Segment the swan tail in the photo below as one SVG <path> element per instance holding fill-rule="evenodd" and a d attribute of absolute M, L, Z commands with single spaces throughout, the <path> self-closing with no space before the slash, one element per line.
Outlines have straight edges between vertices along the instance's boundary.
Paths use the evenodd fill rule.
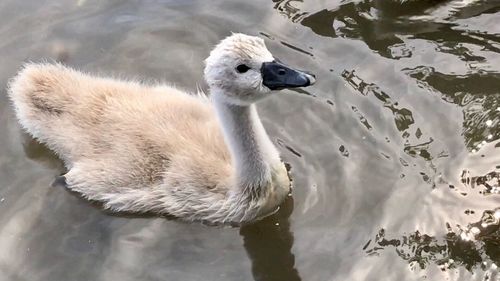
<path fill-rule="evenodd" d="M 70 149 L 75 149 L 79 142 L 67 141 L 70 137 L 71 127 L 75 127 L 74 116 L 71 112 L 73 111 L 75 106 L 77 97 L 67 90 L 70 88 L 78 88 L 78 80 L 74 71 L 59 64 L 51 64 L 41 63 L 39 64 L 29 63 L 10 81 L 8 89 L 8 94 L 16 113 L 16 115 L 21 125 L 27 132 L 40 141 L 46 144 L 60 155 L 68 153 Z"/>

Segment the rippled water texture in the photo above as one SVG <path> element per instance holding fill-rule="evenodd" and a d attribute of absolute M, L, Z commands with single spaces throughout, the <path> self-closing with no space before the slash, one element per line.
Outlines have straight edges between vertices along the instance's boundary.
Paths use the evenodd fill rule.
<path fill-rule="evenodd" d="M 124 1 L 113 0 L 29 1 L 4 0 L 0 4 L 0 80 L 3 89 L 24 61 L 57 60 L 86 71 L 131 78 L 172 81 L 186 89 L 206 88 L 202 76 L 202 62 L 213 45 L 233 31 L 261 36 L 274 54 L 282 60 L 318 74 L 318 84 L 303 91 L 286 91 L 260 104 L 259 109 L 265 126 L 290 166 L 294 184 L 294 194 L 275 215 L 255 224 L 240 228 L 212 227 L 156 217 L 129 217 L 112 215 L 51 183 L 64 170 L 53 153 L 21 132 L 2 89 L 0 102 L 0 280 L 292 280 L 483 280 L 497 280 L 500 261 L 500 126 L 500 1 L 422 1 L 404 6 L 391 5 L 386 1 L 270 1 L 196 1 L 192 0 Z"/>

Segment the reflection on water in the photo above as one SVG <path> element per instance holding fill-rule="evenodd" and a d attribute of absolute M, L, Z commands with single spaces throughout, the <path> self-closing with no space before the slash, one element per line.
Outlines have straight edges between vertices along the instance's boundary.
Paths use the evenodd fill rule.
<path fill-rule="evenodd" d="M 244 246 L 252 262 L 252 270 L 253 276 L 256 281 L 300 281 L 301 279 L 295 265 L 295 258 L 292 252 L 293 240 L 293 236 L 290 230 L 290 224 L 288 219 L 293 209 L 293 197 L 289 197 L 280 208 L 279 212 L 261 221 L 241 228 L 240 233 L 243 236 Z"/>
<path fill-rule="evenodd" d="M 318 11 L 303 11 L 295 6 L 294 3 L 301 3 L 304 1 L 285 0 L 276 2 L 275 8 L 295 22 L 299 22 L 310 29 L 318 35 L 332 37 L 344 37 L 356 39 L 360 39 L 373 50 L 386 57 L 396 59 L 412 56 L 411 48 L 407 47 L 402 37 L 409 37 L 413 39 L 426 39 L 436 43 L 440 51 L 453 53 L 469 60 L 476 60 L 482 58 L 477 56 L 470 56 L 472 52 L 462 44 L 467 43 L 478 45 L 486 49 L 497 52 L 499 51 L 499 40 L 497 36 L 477 31 L 461 29 L 456 23 L 432 18 L 432 7 L 437 8 L 439 5 L 432 1 L 409 1 L 413 4 L 402 6 L 393 3 L 397 1 L 350 1 L 330 9 L 322 9 Z M 496 1 L 475 1 L 475 3 L 456 8 L 450 17 L 454 18 L 465 19 L 479 15 L 498 12 L 500 8 Z M 424 14 L 427 9 L 430 17 L 401 17 L 402 15 L 415 14 Z M 439 7 L 442 9 L 451 7 Z"/>
<path fill-rule="evenodd" d="M 350 86 L 352 86 L 356 91 L 365 96 L 372 95 L 379 101 L 382 107 L 387 109 L 392 113 L 394 120 L 394 124 L 397 130 L 401 133 L 401 137 L 404 142 L 404 146 L 403 151 L 410 156 L 414 158 L 418 157 L 427 161 L 433 172 L 437 172 L 432 160 L 434 157 L 441 158 L 450 156 L 446 151 L 432 152 L 431 147 L 434 141 L 432 137 L 424 136 L 420 128 L 415 129 L 412 127 L 415 122 L 412 112 L 407 108 L 401 108 L 397 102 L 392 101 L 390 96 L 373 83 L 366 82 L 355 74 L 354 70 L 350 71 L 344 70 L 342 76 Z M 431 178 L 423 172 L 420 172 L 425 182 L 435 187 L 435 183 L 431 182 Z M 370 131 L 371 127 L 365 117 L 360 114 L 360 121 Z M 408 163 L 400 157 L 400 161 L 403 166 L 408 166 Z"/>
<path fill-rule="evenodd" d="M 57 60 L 86 71 L 135 79 L 170 81 L 185 89 L 207 88 L 202 79 L 203 60 L 215 43 L 232 32 L 243 32 L 261 36 L 276 57 L 316 73 L 319 81 L 312 88 L 285 91 L 259 104 L 262 121 L 291 169 L 294 191 L 277 213 L 259 222 L 239 228 L 187 224 L 170 218 L 112 215 L 51 183 L 63 170 L 61 162 L 47 149 L 21 132 L 3 90 L 0 97 L 0 280 L 290 280 L 497 280 L 500 261 L 500 152 L 500 2 L 484 0 L 416 1 L 401 6 L 394 1 L 362 0 L 347 1 L 289 0 L 228 1 L 170 0 L 126 1 L 111 0 L 59 1 L 7 1 L 0 2 L 0 80 L 4 86 L 24 61 Z"/>
<path fill-rule="evenodd" d="M 443 100 L 459 105 L 463 111 L 463 132 L 467 146 L 471 151 L 475 152 L 487 143 L 500 138 L 500 97 L 499 93 L 500 77 L 500 73 L 490 73 L 481 71 L 477 72 L 473 72 L 466 75 L 457 75 L 441 73 L 432 68 L 424 67 L 418 67 L 413 69 L 407 69 L 406 71 L 409 76 L 416 79 L 422 87 L 426 87 L 432 92 L 440 93 Z"/>
<path fill-rule="evenodd" d="M 367 242 L 364 249 L 369 256 L 379 255 L 381 250 L 388 248 L 395 248 L 397 255 L 410 264 L 411 269 L 419 268 L 424 270 L 428 265 L 433 263 L 438 265 L 442 270 L 453 269 L 462 266 L 471 271 L 474 269 L 491 270 L 496 273 L 497 266 L 500 262 L 500 208 L 495 210 L 490 210 L 484 211 L 480 221 L 471 223 L 464 227 L 458 225 L 455 230 L 448 224 L 448 232 L 444 237 L 440 238 L 416 231 L 400 238 L 388 238 L 384 229 L 381 229 L 374 239 Z"/>
<path fill-rule="evenodd" d="M 477 189 L 479 193 L 485 195 L 500 194 L 500 165 L 497 165 L 494 171 L 489 172 L 483 175 L 477 176 L 470 176 L 470 172 L 466 170 L 462 171 L 461 180 L 463 185 L 471 189 Z"/>
<path fill-rule="evenodd" d="M 466 64 L 466 74 L 440 72 L 437 67 L 422 65 L 401 70 L 416 81 L 418 86 L 431 93 L 439 95 L 442 100 L 459 106 L 463 113 L 462 133 L 465 145 L 471 153 L 495 155 L 491 161 L 498 161 L 498 152 L 490 146 L 497 147 L 496 140 L 500 139 L 500 88 L 499 69 L 491 66 L 489 59 L 493 53 L 500 54 L 500 39 L 498 31 L 493 33 L 473 29 L 454 21 L 477 17 L 483 14 L 493 14 L 500 11 L 500 5 L 494 1 L 413 1 L 401 7 L 391 1 L 350 1 L 330 9 L 308 10 L 302 1 L 285 0 L 276 2 L 274 8 L 294 22 L 299 23 L 321 36 L 336 38 L 350 38 L 363 41 L 369 48 L 384 57 L 397 60 L 414 57 L 419 50 L 412 46 L 411 41 L 425 40 L 432 43 L 438 52 L 453 55 Z M 496 279 L 497 266 L 500 262 L 500 209 L 483 211 L 481 220 L 453 230 L 447 222 L 448 233 L 441 238 L 416 231 L 399 239 L 387 239 L 384 228 L 380 230 L 373 241 L 369 241 L 364 247 L 368 255 L 379 255 L 380 251 L 390 246 L 395 247 L 397 255 L 408 262 L 413 269 L 417 265 L 422 270 L 430 264 L 436 264 L 443 270 L 462 266 L 469 270 L 478 269 L 486 271 L 485 280 Z M 395 126 L 404 142 L 403 151 L 410 156 L 424 158 L 433 173 L 432 178 L 422 171 L 422 180 L 434 187 L 448 185 L 453 190 L 458 190 L 443 178 L 433 159 L 450 158 L 450 152 L 434 142 L 434 138 L 419 127 L 414 128 L 416 122 L 411 110 L 401 106 L 391 96 L 374 83 L 361 78 L 354 70 L 343 70 L 341 76 L 356 92 L 364 96 L 374 96 L 381 106 L 392 113 Z M 499 165 L 495 170 L 482 175 L 471 176 L 467 170 L 462 171 L 461 181 L 467 191 L 457 191 L 463 196 L 467 196 L 470 189 L 480 189 L 478 194 L 488 195 L 500 193 Z M 369 120 L 353 105 L 353 111 L 367 130 L 373 130 Z M 478 48 L 482 53 L 489 52 L 489 58 L 477 53 Z M 408 162 L 400 158 L 402 166 L 409 166 Z M 474 214 L 474 210 L 466 210 L 465 214 Z M 490 148 L 481 150 L 485 145 Z"/>

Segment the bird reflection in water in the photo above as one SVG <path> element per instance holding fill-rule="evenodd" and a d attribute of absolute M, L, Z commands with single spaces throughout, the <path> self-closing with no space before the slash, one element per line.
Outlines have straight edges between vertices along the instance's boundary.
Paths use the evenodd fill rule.
<path fill-rule="evenodd" d="M 293 245 L 293 235 L 290 229 L 289 217 L 293 210 L 293 198 L 289 195 L 278 212 L 255 223 L 247 225 L 241 227 L 240 233 L 243 238 L 244 246 L 252 263 L 252 273 L 256 281 L 297 281 L 301 280 L 298 272 L 295 266 L 295 258 L 291 250 Z"/>

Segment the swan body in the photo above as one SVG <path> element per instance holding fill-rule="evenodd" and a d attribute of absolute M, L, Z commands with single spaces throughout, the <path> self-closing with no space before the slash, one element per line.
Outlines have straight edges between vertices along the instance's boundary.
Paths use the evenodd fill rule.
<path fill-rule="evenodd" d="M 243 223 L 257 219 L 274 211 L 289 192 L 289 178 L 277 151 L 266 133 L 257 113 L 255 102 L 274 93 L 276 89 L 311 85 L 315 76 L 294 70 L 276 62 L 260 38 L 234 33 L 217 45 L 206 60 L 205 77 L 210 88 L 210 97 L 190 94 L 167 85 L 146 85 L 136 82 L 122 81 L 85 74 L 59 64 L 27 64 L 11 81 L 8 93 L 20 123 L 27 132 L 58 154 L 69 171 L 63 176 L 67 187 L 88 199 L 102 202 L 105 208 L 125 212 L 149 212 L 172 215 L 188 221 L 199 220 L 215 223 Z"/>

